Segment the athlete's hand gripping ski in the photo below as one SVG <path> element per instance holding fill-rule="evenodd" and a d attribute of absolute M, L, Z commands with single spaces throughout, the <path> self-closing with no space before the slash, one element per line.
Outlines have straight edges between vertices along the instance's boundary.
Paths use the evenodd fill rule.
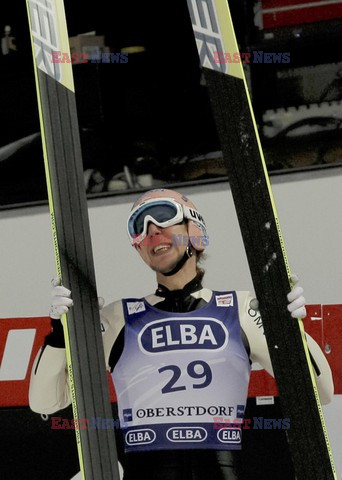
<path fill-rule="evenodd" d="M 55 319 L 61 319 L 62 315 L 68 312 L 69 308 L 73 306 L 73 301 L 71 297 L 71 291 L 63 286 L 62 286 L 59 278 L 54 278 L 51 282 L 53 288 L 51 293 L 52 299 L 49 314 L 50 318 Z M 102 297 L 98 297 L 99 309 L 100 311 L 104 305 L 104 300 Z"/>

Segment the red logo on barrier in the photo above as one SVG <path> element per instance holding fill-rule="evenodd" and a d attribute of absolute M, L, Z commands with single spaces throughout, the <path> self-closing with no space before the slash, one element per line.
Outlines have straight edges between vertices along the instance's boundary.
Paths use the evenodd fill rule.
<path fill-rule="evenodd" d="M 22 318 L 0 319 L 0 407 L 9 406 L 28 406 L 28 395 L 31 372 L 34 360 L 39 350 L 44 343 L 45 337 L 51 332 L 51 326 L 49 317 L 35 317 L 33 318 Z M 109 372 L 107 372 L 111 402 L 116 401 L 116 396 L 111 376 Z"/>
<path fill-rule="evenodd" d="M 44 342 L 44 338 L 50 331 L 50 319 L 45 317 L 40 318 L 28 318 L 6 319 L 0 319 L 0 359 L 1 363 L 0 370 L 0 406 L 24 406 L 28 405 L 28 391 L 30 375 L 34 359 L 39 349 Z"/>

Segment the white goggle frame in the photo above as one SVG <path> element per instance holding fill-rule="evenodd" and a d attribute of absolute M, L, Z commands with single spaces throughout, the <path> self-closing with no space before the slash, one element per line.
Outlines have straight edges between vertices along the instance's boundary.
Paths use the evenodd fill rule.
<path fill-rule="evenodd" d="M 139 244 L 146 238 L 149 224 L 151 222 L 161 228 L 166 228 L 181 223 L 184 219 L 191 220 L 200 224 L 205 232 L 206 230 L 205 223 L 203 218 L 199 212 L 193 208 L 177 203 L 173 198 L 163 197 L 165 198 L 151 199 L 147 200 L 139 205 L 131 212 L 127 222 L 127 232 L 133 246 L 135 246 Z M 131 225 L 134 221 L 134 219 L 140 211 L 143 212 L 149 205 L 158 204 L 171 204 L 176 208 L 176 213 L 174 217 L 164 222 L 158 222 L 150 215 L 145 215 L 143 230 L 141 234 L 137 235 L 132 232 Z"/>

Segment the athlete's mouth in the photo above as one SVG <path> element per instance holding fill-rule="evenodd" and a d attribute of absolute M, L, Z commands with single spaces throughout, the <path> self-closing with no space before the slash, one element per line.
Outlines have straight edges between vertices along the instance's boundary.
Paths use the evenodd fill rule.
<path fill-rule="evenodd" d="M 163 253 L 170 249 L 171 247 L 171 245 L 167 244 L 162 244 L 164 245 L 159 245 L 154 248 L 153 250 L 153 254 Z"/>

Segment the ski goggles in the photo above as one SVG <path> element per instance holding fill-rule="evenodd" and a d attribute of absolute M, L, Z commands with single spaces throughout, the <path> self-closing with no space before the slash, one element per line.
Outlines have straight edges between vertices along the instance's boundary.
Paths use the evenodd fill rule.
<path fill-rule="evenodd" d="M 150 222 L 162 228 L 166 228 L 180 223 L 185 219 L 192 220 L 199 223 L 205 232 L 205 224 L 203 218 L 197 210 L 178 203 L 171 198 L 164 198 L 162 199 L 151 199 L 144 202 L 135 208 L 131 213 L 127 224 L 128 234 L 133 245 L 140 244 L 147 235 L 148 227 Z"/>

